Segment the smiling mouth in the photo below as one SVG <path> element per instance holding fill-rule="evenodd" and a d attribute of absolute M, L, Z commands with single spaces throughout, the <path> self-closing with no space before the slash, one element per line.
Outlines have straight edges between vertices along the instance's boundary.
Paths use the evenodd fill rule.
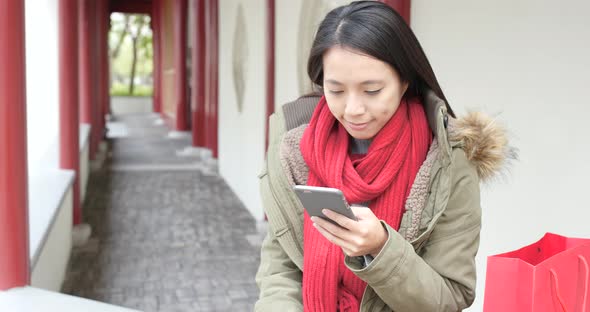
<path fill-rule="evenodd" d="M 349 128 L 359 131 L 360 130 L 364 130 L 367 126 L 369 123 L 370 122 L 360 123 L 354 123 L 347 121 L 346 120 L 346 124 L 347 124 Z"/>

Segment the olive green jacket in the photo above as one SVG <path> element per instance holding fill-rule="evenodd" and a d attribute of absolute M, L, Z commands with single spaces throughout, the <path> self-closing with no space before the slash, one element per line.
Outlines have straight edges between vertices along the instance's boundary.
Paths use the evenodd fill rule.
<path fill-rule="evenodd" d="M 383 222 L 388 232 L 388 239 L 381 251 L 367 267 L 356 257 L 344 257 L 345 265 L 367 284 L 359 311 L 393 311 L 397 312 L 436 311 L 459 311 L 471 305 L 475 296 L 476 272 L 475 257 L 478 250 L 481 219 L 479 180 L 488 178 L 498 171 L 510 154 L 503 129 L 481 113 L 473 113 L 459 120 L 448 118 L 445 103 L 430 92 L 424 98 L 425 109 L 434 138 L 434 142 L 411 190 L 399 231 L 395 230 Z M 306 173 L 298 147 L 298 140 L 319 98 L 307 97 L 288 104 L 270 117 L 270 139 L 266 163 L 259 177 L 264 209 L 268 217 L 269 229 L 261 249 L 261 263 L 255 279 L 261 292 L 254 311 L 302 311 L 303 229 L 303 208 L 292 189 L 293 183 L 304 182 Z M 420 179 L 426 183 L 418 185 Z"/>

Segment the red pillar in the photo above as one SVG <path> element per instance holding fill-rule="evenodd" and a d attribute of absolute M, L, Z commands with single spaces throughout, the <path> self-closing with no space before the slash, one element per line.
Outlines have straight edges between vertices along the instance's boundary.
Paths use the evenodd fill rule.
<path fill-rule="evenodd" d="M 410 25 L 411 5 L 411 0 L 381 0 L 381 2 L 383 2 L 389 5 L 390 6 L 400 14 L 404 19 L 408 25 Z"/>
<path fill-rule="evenodd" d="M 200 0 L 195 0 L 192 13 L 193 24 L 192 53 L 191 62 L 192 60 L 192 77 L 191 81 L 192 85 L 191 101 L 192 115 L 192 145 L 202 147 L 206 145 L 205 132 L 206 118 L 205 114 L 206 96 L 206 86 L 205 82 L 206 76 L 206 38 L 205 1 Z"/>
<path fill-rule="evenodd" d="M 0 291 L 16 287 L 26 286 L 29 282 L 29 273 L 27 193 L 27 151 L 26 128 L 26 91 L 25 68 L 25 43 L 24 0 L 0 0 L 0 154 Z"/>
<path fill-rule="evenodd" d="M 111 110 L 109 109 L 110 103 L 109 86 L 110 82 L 108 74 L 109 70 L 107 38 L 109 25 L 108 1 L 97 0 L 94 13 L 96 29 L 95 34 L 96 38 L 95 42 L 96 46 L 95 52 L 96 88 L 96 116 L 98 125 L 97 130 L 98 145 L 103 137 L 106 124 L 105 115 Z"/>
<path fill-rule="evenodd" d="M 81 224 L 81 209 L 79 197 L 79 113 L 78 102 L 79 98 L 78 87 L 78 0 L 60 0 L 58 13 L 59 17 L 58 21 L 59 25 L 59 73 L 60 125 L 59 129 L 60 135 L 60 168 L 67 169 L 75 171 L 75 178 L 73 188 L 73 216 L 74 224 Z"/>
<path fill-rule="evenodd" d="M 93 0 L 90 2 L 89 15 L 92 26 L 90 40 L 91 38 L 91 71 L 92 87 L 91 91 L 92 99 L 92 112 L 92 125 L 93 129 L 92 134 L 92 145 L 95 152 L 90 155 L 90 159 L 94 160 L 103 135 L 103 128 L 101 114 L 102 109 L 101 108 L 102 99 L 101 94 L 101 89 L 99 89 L 102 85 L 99 80 L 101 76 L 99 72 L 100 65 L 99 58 L 100 54 L 98 50 L 99 44 L 99 19 L 96 13 L 97 11 L 98 2 L 103 2 L 98 0 Z"/>
<path fill-rule="evenodd" d="M 161 7 L 160 0 L 153 0 L 152 5 L 152 11 L 151 18 L 152 22 L 153 44 L 153 111 L 157 113 L 162 113 L 161 94 L 161 38 L 160 34 L 161 24 Z"/>
<path fill-rule="evenodd" d="M 99 1 L 103 2 L 102 9 L 100 13 L 99 17 L 102 21 L 101 34 L 101 43 L 100 48 L 102 53 L 102 57 L 101 59 L 102 63 L 103 87 L 103 91 L 104 97 L 102 114 L 103 128 L 103 132 L 106 125 L 105 115 L 110 114 L 110 61 L 108 45 L 108 34 L 110 27 L 110 22 L 109 1 Z"/>
<path fill-rule="evenodd" d="M 94 11 L 94 0 L 79 0 L 79 86 L 80 122 L 91 126 L 91 131 L 89 141 L 89 154 L 92 158 L 95 154 L 99 138 L 94 109 L 95 103 L 95 95 L 93 91 L 95 84 L 93 66 L 92 66 L 95 59 L 93 54 L 94 26 L 93 20 L 91 16 Z"/>
<path fill-rule="evenodd" d="M 176 0 L 174 3 L 174 44 L 175 48 L 174 57 L 175 79 L 176 116 L 175 126 L 177 130 L 181 131 L 188 130 L 187 117 L 188 112 L 187 105 L 187 91 L 186 68 L 187 27 L 187 0 Z"/>
<path fill-rule="evenodd" d="M 266 55 L 267 63 L 267 70 L 266 85 L 267 89 L 266 98 L 266 115 L 265 122 L 266 126 L 265 131 L 265 151 L 267 150 L 269 137 L 269 125 L 268 123 L 270 115 L 274 113 L 275 102 L 274 98 L 275 94 L 275 81 L 274 83 L 275 75 L 275 0 L 267 0 L 267 28 L 268 32 L 267 39 Z"/>
<path fill-rule="evenodd" d="M 96 124 L 97 136 L 95 144 L 97 148 L 103 136 L 105 121 L 103 112 L 105 98 L 108 94 L 104 94 L 105 84 L 103 77 L 104 73 L 103 68 L 103 53 L 102 48 L 104 23 L 101 12 L 105 9 L 105 1 L 101 0 L 95 0 L 95 10 L 93 14 L 95 27 L 94 32 L 94 53 L 95 60 L 93 65 L 94 70 L 95 88 L 95 97 L 94 116 Z"/>
<path fill-rule="evenodd" d="M 213 20 L 213 38 L 214 38 L 212 46 L 213 54 L 213 89 L 212 114 L 212 119 L 211 134 L 212 142 L 211 147 L 214 158 L 218 158 L 218 123 L 219 93 L 218 87 L 219 75 L 219 0 L 213 0 L 213 10 L 212 14 Z"/>
<path fill-rule="evenodd" d="M 207 33 L 208 38 L 207 42 L 208 46 L 206 50 L 207 54 L 208 66 L 207 70 L 208 74 L 207 83 L 206 108 L 206 147 L 211 149 L 214 158 L 218 158 L 218 36 L 218 0 L 208 0 L 208 18 Z"/>

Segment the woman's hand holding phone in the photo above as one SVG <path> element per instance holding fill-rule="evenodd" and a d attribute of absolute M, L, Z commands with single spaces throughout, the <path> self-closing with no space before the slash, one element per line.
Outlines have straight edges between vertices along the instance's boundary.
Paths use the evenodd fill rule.
<path fill-rule="evenodd" d="M 338 224 L 337 226 L 326 220 L 315 216 L 311 217 L 314 225 L 323 236 L 333 243 L 341 247 L 344 253 L 349 256 L 361 256 L 369 254 L 375 258 L 383 247 L 388 238 L 387 232 L 377 217 L 373 214 L 372 210 L 365 207 L 352 206 L 351 208 L 359 221 L 354 220 L 328 209 L 321 210 L 323 214 Z"/>

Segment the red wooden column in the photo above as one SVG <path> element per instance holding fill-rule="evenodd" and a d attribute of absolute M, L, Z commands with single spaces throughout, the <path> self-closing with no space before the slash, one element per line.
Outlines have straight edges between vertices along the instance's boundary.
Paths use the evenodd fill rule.
<path fill-rule="evenodd" d="M 92 135 L 92 142 L 94 152 L 96 153 L 90 154 L 90 159 L 94 160 L 103 135 L 103 127 L 101 115 L 102 108 L 101 107 L 102 99 L 101 95 L 102 93 L 100 88 L 102 85 L 100 80 L 100 71 L 99 73 L 100 65 L 99 58 L 100 54 L 98 50 L 100 37 L 99 34 L 99 19 L 96 13 L 99 5 L 100 0 L 91 0 L 88 13 L 90 18 L 91 28 L 90 45 L 91 43 L 91 75 L 92 87 L 91 91 L 92 101 L 92 128 L 93 126 Z"/>
<path fill-rule="evenodd" d="M 192 145 L 196 147 L 203 147 L 206 143 L 205 129 L 206 121 L 205 109 L 206 101 L 206 86 L 205 82 L 206 76 L 206 55 L 205 51 L 206 47 L 206 36 L 205 1 L 201 0 L 194 0 L 193 10 L 191 12 L 191 16 L 194 21 L 192 31 L 193 37 L 191 38 L 192 42 L 191 60 L 192 74 L 191 84 L 192 84 L 191 102 L 192 118 Z"/>
<path fill-rule="evenodd" d="M 108 74 L 109 73 L 108 50 L 108 33 L 110 16 L 109 15 L 108 8 L 109 1 L 97 0 L 94 15 L 96 19 L 96 76 L 97 102 L 98 136 L 98 144 L 102 140 L 106 124 L 105 115 L 109 113 L 110 100 L 109 91 L 110 93 L 109 86 L 110 82 Z"/>
<path fill-rule="evenodd" d="M 175 79 L 176 117 L 175 124 L 176 130 L 183 131 L 188 130 L 187 117 L 188 112 L 187 103 L 187 90 L 186 67 L 187 31 L 187 0 L 176 0 L 174 3 L 174 44 L 175 48 L 174 57 Z"/>
<path fill-rule="evenodd" d="M 101 14 L 105 9 L 105 1 L 101 0 L 95 0 L 95 10 L 93 14 L 95 27 L 94 32 L 94 41 L 95 47 L 93 55 L 95 57 L 94 61 L 95 97 L 95 103 L 94 110 L 97 133 L 96 144 L 97 148 L 102 139 L 105 126 L 104 109 L 106 98 L 109 94 L 105 94 L 105 87 L 103 56 L 103 52 L 102 50 L 104 37 L 103 32 L 104 25 L 103 14 Z"/>
<path fill-rule="evenodd" d="M 91 157 L 95 155 L 97 144 L 98 124 L 97 126 L 94 110 L 95 102 L 96 98 L 93 89 L 95 85 L 93 67 L 94 57 L 93 53 L 94 27 L 93 19 L 91 14 L 94 13 L 94 0 L 80 0 L 79 3 L 79 93 L 80 115 L 80 122 L 91 125 L 91 130 L 89 142 L 89 154 Z"/>
<path fill-rule="evenodd" d="M 160 0 L 153 0 L 152 4 L 151 17 L 152 24 L 153 42 L 153 89 L 153 111 L 160 114 L 162 110 L 161 97 L 161 38 L 160 34 L 161 24 L 161 9 Z"/>
<path fill-rule="evenodd" d="M 267 0 L 267 31 L 268 29 L 267 37 L 266 54 L 267 64 L 266 71 L 267 69 L 266 86 L 266 98 L 265 139 L 265 151 L 267 150 L 269 138 L 269 118 L 274 112 L 275 102 L 274 98 L 275 94 L 275 25 L 275 0 Z"/>
<path fill-rule="evenodd" d="M 381 0 L 381 2 L 383 2 L 387 4 L 397 11 L 404 19 L 408 25 L 410 25 L 411 5 L 411 0 Z"/>
<path fill-rule="evenodd" d="M 104 95 L 102 121 L 103 119 L 103 132 L 106 125 L 106 120 L 105 118 L 107 114 L 110 114 L 110 67 L 108 43 L 108 35 L 110 28 L 110 19 L 109 2 L 100 0 L 103 4 L 102 9 L 100 17 L 102 19 L 101 40 L 101 44 L 100 48 L 102 53 L 102 59 L 101 57 L 102 65 L 103 93 Z"/>
<path fill-rule="evenodd" d="M 25 47 L 24 0 L 0 0 L 0 291 L 8 289 L 28 285 L 30 276 L 29 267 L 28 240 L 27 165 L 26 113 Z"/>
<path fill-rule="evenodd" d="M 219 4 L 218 0 L 209 0 L 207 10 L 208 12 L 207 43 L 208 77 L 206 103 L 206 147 L 211 149 L 214 158 L 218 158 L 218 67 L 218 56 L 219 52 L 218 45 L 219 30 L 218 25 L 218 10 Z"/>
<path fill-rule="evenodd" d="M 218 97 L 219 49 L 219 28 L 218 24 L 219 0 L 207 0 L 207 4 L 205 9 L 207 17 L 205 30 L 206 36 L 206 49 L 205 56 L 207 77 L 205 79 L 205 124 L 204 128 L 205 136 L 205 146 L 212 151 L 214 159 L 218 157 L 217 145 L 218 129 Z"/>
<path fill-rule="evenodd" d="M 79 112 L 78 103 L 79 99 L 78 88 L 78 15 L 78 0 L 60 0 L 58 13 L 59 17 L 58 21 L 59 25 L 59 92 L 60 106 L 59 110 L 60 122 L 59 130 L 60 146 L 60 168 L 64 169 L 75 170 L 75 175 L 73 190 L 73 220 L 75 225 L 81 223 L 81 207 L 79 197 Z"/>

